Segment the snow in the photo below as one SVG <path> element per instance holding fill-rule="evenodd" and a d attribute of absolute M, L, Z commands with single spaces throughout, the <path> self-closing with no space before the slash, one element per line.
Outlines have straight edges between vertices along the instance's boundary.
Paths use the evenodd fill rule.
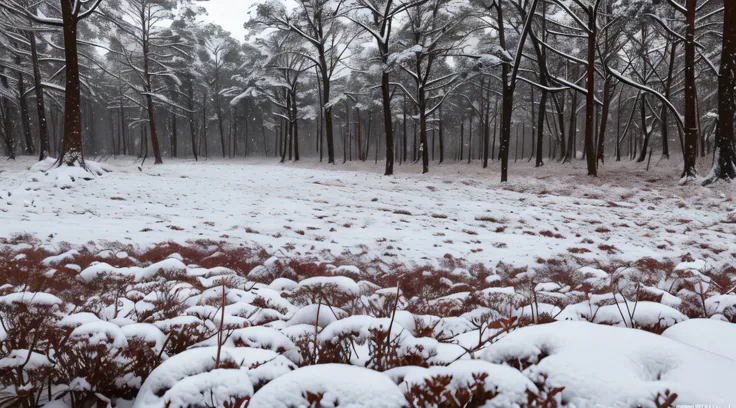
<path fill-rule="evenodd" d="M 164 272 L 173 273 L 179 272 L 186 273 L 187 267 L 179 260 L 174 258 L 170 258 L 156 263 L 144 268 L 136 267 L 125 267 L 121 268 L 112 266 L 104 262 L 100 262 L 90 266 L 83 270 L 79 276 L 84 280 L 89 281 L 101 277 L 119 276 L 122 278 L 130 278 L 136 281 L 139 281 L 150 278 L 162 271 Z"/>
<path fill-rule="evenodd" d="M 100 320 L 95 314 L 88 312 L 81 312 L 64 316 L 57 324 L 61 327 L 70 327 L 75 328 L 84 324 L 92 322 L 96 322 Z"/>
<path fill-rule="evenodd" d="M 167 159 L 165 164 L 141 169 L 129 159 L 111 159 L 103 165 L 113 171 L 62 190 L 44 182 L 43 173 L 26 169 L 33 160 L 19 157 L 17 163 L 3 162 L 0 184 L 12 197 L 0 200 L 0 238 L 26 232 L 34 234 L 51 248 L 64 241 L 73 243 L 115 241 L 144 247 L 168 240 L 184 243 L 192 239 L 225 240 L 236 244 L 255 242 L 280 257 L 339 255 L 346 251 L 392 262 L 432 263 L 446 254 L 491 266 L 501 262 L 523 265 L 569 253 L 568 248 L 582 248 L 591 252 L 578 255 L 586 259 L 617 259 L 631 261 L 646 257 L 679 257 L 688 252 L 714 267 L 734 260 L 736 224 L 728 223 L 725 215 L 733 210 L 734 186 L 726 185 L 719 191 L 694 185 L 677 186 L 677 164 L 664 162 L 648 172 L 630 163 L 608 163 L 598 180 L 585 179 L 582 163 L 567 165 L 548 163 L 541 174 L 530 164 L 512 164 L 510 186 L 497 183 L 497 162 L 490 163 L 491 169 L 447 163 L 422 176 L 417 166 L 396 166 L 396 176 L 382 177 L 382 164 L 355 163 L 335 168 L 307 160 L 298 164 L 278 165 L 268 158 L 243 161 L 199 161 Z M 563 238 L 540 236 L 540 231 L 551 231 Z M 475 220 L 492 215 L 503 223 Z M 616 233 L 595 232 L 603 224 Z M 698 245 L 710 242 L 718 253 Z M 614 247 L 611 256 L 601 245 Z M 31 207 L 22 207 L 23 200 L 33 203 Z M 658 178 L 657 184 L 643 181 Z"/>
<path fill-rule="evenodd" d="M 122 329 L 116 325 L 112 323 L 100 321 L 85 323 L 74 329 L 70 335 L 71 339 L 83 342 L 92 346 L 103 345 L 109 349 L 121 349 L 127 346 L 127 339 Z"/>
<path fill-rule="evenodd" d="M 445 390 L 450 395 L 457 395 L 458 390 L 469 388 L 475 381 L 474 376 L 486 375 L 483 382 L 487 391 L 494 392 L 498 395 L 485 403 L 484 407 L 509 407 L 523 405 L 527 400 L 527 390 L 537 392 L 536 386 L 527 378 L 518 371 L 510 367 L 497 364 L 493 364 L 480 360 L 460 360 L 446 366 L 437 366 L 428 368 L 412 367 L 407 370 L 400 386 L 405 393 L 410 390 L 412 386 L 421 386 L 429 379 L 435 376 L 452 376 L 452 381 Z M 446 395 L 443 402 L 447 399 Z"/>
<path fill-rule="evenodd" d="M 348 315 L 344 310 L 323 304 L 312 304 L 298 310 L 288 322 L 288 326 L 306 324 L 316 325 L 320 327 L 324 327 Z"/>
<path fill-rule="evenodd" d="M 209 390 L 220 389 L 221 381 L 231 382 L 225 378 L 234 371 L 227 372 L 217 371 L 212 375 L 200 376 L 204 373 L 209 373 L 215 370 L 215 363 L 217 352 L 217 347 L 206 347 L 187 350 L 166 360 L 152 372 L 143 384 L 135 401 L 134 408 L 160 408 L 165 406 L 166 402 L 165 396 L 168 392 L 175 391 L 171 396 L 183 401 L 194 392 L 207 395 Z M 267 381 L 271 381 L 295 368 L 293 364 L 284 357 L 268 350 L 240 347 L 224 347 L 221 351 L 221 361 L 233 364 L 245 371 L 249 382 L 250 388 L 246 385 L 238 385 L 237 393 L 253 390 L 253 384 Z M 235 377 L 242 380 L 246 378 L 239 374 L 235 373 Z M 218 395 L 222 396 L 225 391 L 219 390 Z M 231 396 L 233 391 L 227 389 L 227 394 Z M 179 385 L 181 381 L 186 381 L 183 385 Z"/>
<path fill-rule="evenodd" d="M 16 292 L 4 296 L 0 296 L 0 304 L 4 304 L 8 305 L 16 303 L 20 304 L 38 306 L 51 306 L 63 304 L 62 300 L 52 294 L 39 292 Z"/>
<path fill-rule="evenodd" d="M 558 320 L 581 320 L 612 325 L 620 325 L 626 327 L 637 327 L 641 326 L 650 327 L 660 325 L 666 328 L 688 319 L 685 315 L 669 306 L 659 303 L 646 301 L 634 302 L 628 301 L 615 304 L 600 306 L 588 301 L 570 305 L 560 312 L 551 313 Z M 632 317 L 635 324 L 632 326 Z M 546 312 L 540 309 L 540 313 Z"/>
<path fill-rule="evenodd" d="M 233 330 L 227 339 L 225 344 L 231 347 L 246 347 L 259 348 L 273 351 L 284 356 L 296 364 L 300 364 L 302 360 L 298 350 L 291 339 L 278 330 L 268 327 L 249 327 L 245 328 Z M 216 345 L 216 339 L 210 339 L 215 340 L 214 344 Z"/>
<path fill-rule="evenodd" d="M 6 369 L 22 367 L 25 371 L 48 367 L 52 365 L 51 361 L 47 357 L 42 354 L 34 352 L 31 352 L 29 356 L 29 350 L 13 350 L 5 357 L 0 360 L 0 370 L 6 370 Z"/>
<path fill-rule="evenodd" d="M 270 283 L 269 286 L 271 288 L 278 291 L 292 290 L 296 289 L 299 285 L 298 283 L 290 279 L 284 278 L 277 278 Z"/>
<path fill-rule="evenodd" d="M 677 324 L 669 328 L 662 333 L 662 336 L 678 341 L 703 350 L 727 357 L 736 361 L 736 347 L 734 347 L 734 339 L 736 339 L 736 324 L 722 321 L 715 319 L 691 319 Z"/>
<path fill-rule="evenodd" d="M 482 356 L 484 360 L 494 363 L 523 362 L 534 364 L 522 372 L 533 381 L 542 380 L 546 374 L 548 386 L 555 387 L 565 386 L 561 397 L 569 403 L 583 406 L 598 404 L 613 406 L 617 404 L 651 406 L 657 393 L 663 393 L 668 389 L 678 394 L 677 404 L 718 404 L 725 406 L 736 401 L 736 390 L 731 385 L 731 374 L 736 368 L 736 361 L 710 353 L 668 338 L 642 331 L 581 322 L 559 322 L 527 327 L 514 331 L 486 348 Z"/>
<path fill-rule="evenodd" d="M 198 374 L 182 379 L 164 394 L 162 398 L 165 402 L 165 407 L 174 408 L 187 408 L 193 406 L 198 406 L 204 401 L 219 407 L 245 397 L 253 395 L 253 387 L 246 370 L 222 369 L 216 369 L 209 372 Z"/>
<path fill-rule="evenodd" d="M 709 316 L 718 315 L 723 315 L 727 314 L 731 316 L 736 316 L 736 294 L 726 294 L 724 295 L 715 295 L 705 300 L 705 305 Z"/>
<path fill-rule="evenodd" d="M 166 339 L 166 335 L 154 325 L 146 323 L 135 323 L 121 327 L 121 331 L 128 340 L 133 339 L 137 339 L 154 345 L 153 350 L 159 352 L 162 348 Z"/>
<path fill-rule="evenodd" d="M 405 393 L 435 378 L 448 377 L 446 402 L 481 382 L 497 395 L 484 406 L 524 406 L 528 394 L 565 386 L 561 399 L 573 406 L 584 407 L 596 403 L 650 406 L 658 392 L 677 392 L 677 404 L 733 402 L 734 392 L 726 382 L 736 363 L 731 342 L 736 314 L 735 274 L 728 268 L 736 256 L 735 225 L 728 221 L 736 194 L 680 185 L 659 167 L 639 176 L 662 178 L 657 183 L 632 179 L 632 172 L 614 163 L 605 165 L 623 172 L 593 181 L 564 173 L 572 168 L 549 164 L 553 178 L 540 178 L 521 165 L 519 180 L 501 187 L 480 170 L 448 164 L 420 177 L 405 165 L 392 179 L 374 174 L 366 163 L 328 169 L 306 163 L 277 166 L 261 160 L 199 163 L 176 160 L 140 171 L 126 161 L 115 160 L 91 178 L 57 186 L 40 172 L 9 163 L 10 171 L 1 172 L 0 245 L 12 250 L 8 266 L 27 264 L 35 244 L 46 250 L 27 284 L 11 276 L 12 284 L 0 285 L 0 312 L 41 311 L 54 321 L 51 328 L 70 335 L 69 342 L 78 349 L 88 344 L 111 354 L 120 365 L 130 363 L 128 352 L 159 356 L 149 376 L 136 371 L 115 380 L 139 391 L 134 403 L 138 408 L 195 406 L 205 400 L 212 406 L 225 406 L 253 395 L 251 406 L 309 405 L 307 400 L 322 397 L 322 406 L 406 406 Z M 2 347 L 1 367 L 18 367 L 29 351 Z M 56 361 L 53 349 L 36 348 L 27 369 Z M 390 357 L 375 358 L 376 343 L 384 341 L 390 325 Z M 159 246 L 153 259 L 145 249 L 167 240 L 189 244 L 187 248 Z M 71 389 L 92 390 L 91 378 L 68 379 Z M 28 231 L 37 234 L 33 245 L 4 238 Z M 239 247 L 251 248 L 261 244 L 266 251 L 240 259 Z M 38 293 L 30 289 L 39 276 L 54 282 Z M 0 342 L 19 334 L 13 325 L 0 329 Z M 558 322 L 519 328 L 548 317 Z M 221 365 L 216 369 L 217 344 L 222 339 Z M 88 292 L 78 305 L 76 289 Z M 198 259 L 188 249 L 204 250 Z M 641 260 L 648 256 L 668 263 Z M 697 314 L 709 319 L 687 320 Z M 224 340 L 218 333 L 223 322 Z"/>
<path fill-rule="evenodd" d="M 43 265 L 49 266 L 61 264 L 64 260 L 73 259 L 74 256 L 79 254 L 79 251 L 73 249 L 68 251 L 67 251 L 58 255 L 52 256 L 46 258 L 42 261 Z"/>
<path fill-rule="evenodd" d="M 334 276 L 332 277 L 314 277 L 302 280 L 298 283 L 298 288 L 307 288 L 311 287 L 322 288 L 333 288 L 336 290 L 348 295 L 356 296 L 360 294 L 360 288 L 356 282 L 349 278 L 342 276 Z"/>
<path fill-rule="evenodd" d="M 321 365 L 302 367 L 280 377 L 264 386 L 253 395 L 249 408 L 283 408 L 312 406 L 307 393 L 321 396 L 320 406 L 326 408 L 341 407 L 364 408 L 398 408 L 406 406 L 406 400 L 397 386 L 387 377 L 377 372 L 364 368 L 338 364 L 325 364 Z"/>

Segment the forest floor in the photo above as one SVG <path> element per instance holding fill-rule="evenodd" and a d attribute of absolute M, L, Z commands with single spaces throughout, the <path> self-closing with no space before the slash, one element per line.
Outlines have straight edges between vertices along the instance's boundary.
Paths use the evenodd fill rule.
<path fill-rule="evenodd" d="M 458 163 L 430 167 L 430 174 L 421 175 L 419 165 L 396 165 L 396 176 L 384 178 L 382 162 L 328 165 L 313 159 L 282 165 L 272 158 L 199 161 L 167 159 L 164 165 L 139 167 L 133 158 L 108 159 L 103 165 L 112 172 L 89 180 L 72 183 L 43 174 L 44 165 L 29 169 L 35 160 L 26 157 L 0 163 L 0 237 L 9 240 L 30 234 L 51 250 L 63 242 L 74 244 L 117 242 L 145 247 L 169 240 L 181 243 L 202 238 L 238 245 L 257 243 L 270 252 L 296 257 L 327 258 L 349 252 L 392 262 L 432 263 L 446 254 L 472 263 L 530 265 L 538 260 L 573 254 L 582 260 L 627 261 L 645 257 L 664 258 L 680 257 L 687 253 L 716 265 L 736 260 L 735 224 L 736 187 L 724 183 L 708 188 L 678 185 L 679 165 L 676 161 L 653 162 L 650 169 L 628 161 L 603 165 L 598 179 L 586 177 L 583 161 L 564 165 L 553 163 L 536 170 L 531 163 L 512 163 L 510 184 L 499 184 L 499 163 L 492 162 L 489 169 L 482 169 L 478 161 L 470 165 Z"/>
<path fill-rule="evenodd" d="M 74 407 L 71 401 L 137 408 L 206 406 L 264 408 L 303 406 L 338 406 L 392 408 L 480 406 L 521 407 L 664 406 L 736 403 L 732 380 L 736 359 L 732 340 L 736 333 L 736 190 L 732 184 L 679 186 L 677 163 L 652 163 L 651 170 L 630 162 L 606 164 L 597 179 L 587 178 L 582 162 L 535 169 L 529 162 L 513 164 L 510 184 L 499 184 L 497 162 L 488 169 L 456 163 L 433 168 L 422 176 L 417 166 L 398 166 L 395 177 L 382 176 L 382 163 L 321 164 L 314 160 L 281 165 L 270 159 L 192 161 L 167 159 L 165 165 L 140 167 L 131 157 L 88 163 L 91 173 L 68 167 L 48 171 L 52 163 L 24 158 L 0 164 L 0 377 L 0 400 L 11 406 Z"/>

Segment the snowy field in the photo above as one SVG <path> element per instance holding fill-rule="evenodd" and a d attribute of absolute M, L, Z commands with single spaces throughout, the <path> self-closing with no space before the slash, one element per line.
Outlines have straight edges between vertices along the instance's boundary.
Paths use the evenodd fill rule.
<path fill-rule="evenodd" d="M 70 168 L 45 173 L 51 163 L 3 162 L 0 177 L 0 377 L 0 406 L 163 408 L 285 408 L 636 407 L 655 408 L 699 404 L 736 406 L 734 339 L 736 335 L 736 205 L 733 185 L 678 186 L 678 170 L 667 164 L 648 171 L 608 164 L 601 179 L 590 180 L 579 167 L 553 164 L 540 171 L 521 163 L 513 168 L 511 185 L 498 184 L 496 167 L 486 170 L 452 163 L 422 176 L 406 166 L 390 179 L 380 174 L 380 165 L 278 165 L 269 160 L 191 162 L 170 160 L 165 165 L 143 167 L 123 159 L 90 165 L 93 174 Z"/>
<path fill-rule="evenodd" d="M 109 160 L 102 165 L 113 171 L 92 180 L 69 184 L 71 188 L 61 189 L 69 180 L 58 181 L 39 172 L 27 170 L 34 162 L 26 158 L 0 164 L 0 239 L 30 233 L 52 248 L 64 241 L 77 245 L 92 242 L 104 247 L 105 240 L 146 247 L 169 239 L 180 243 L 197 239 L 223 240 L 236 245 L 258 243 L 272 253 L 324 259 L 348 251 L 391 262 L 431 263 L 447 254 L 471 263 L 529 265 L 541 259 L 572 255 L 592 261 L 679 257 L 687 253 L 716 265 L 736 261 L 736 218 L 736 189 L 728 184 L 706 189 L 695 185 L 679 187 L 676 164 L 662 163 L 648 172 L 626 161 L 625 165 L 609 164 L 601 168 L 602 178 L 594 180 L 584 176 L 583 162 L 572 165 L 550 164 L 539 170 L 527 163 L 512 165 L 510 185 L 499 185 L 497 163 L 487 170 L 461 164 L 433 167 L 428 175 L 420 175 L 418 166 L 397 166 L 398 175 L 388 178 L 381 175 L 382 166 L 370 163 L 329 166 L 312 161 L 297 165 L 279 165 L 272 160 L 216 161 L 167 160 L 165 165 L 140 168 L 131 159 Z"/>

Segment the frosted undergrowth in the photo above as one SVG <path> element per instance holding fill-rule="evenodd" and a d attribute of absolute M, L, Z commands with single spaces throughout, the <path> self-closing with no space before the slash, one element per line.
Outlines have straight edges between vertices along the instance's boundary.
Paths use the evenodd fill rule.
<path fill-rule="evenodd" d="M 689 259 L 669 263 L 648 259 L 609 269 L 571 267 L 551 262 L 526 268 L 469 266 L 450 262 L 441 267 L 385 269 L 378 264 L 341 264 L 302 262 L 241 252 L 230 255 L 224 248 L 158 245 L 155 254 L 168 253 L 162 260 L 152 253 L 108 250 L 93 254 L 85 249 L 54 254 L 31 248 L 4 252 L 0 270 L 9 282 L 0 287 L 0 399 L 16 402 L 28 401 L 52 407 L 71 407 L 74 400 L 143 408 L 209 406 L 236 407 L 322 406 L 389 407 L 522 406 L 590 406 L 594 404 L 654 407 L 664 402 L 726 404 L 736 401 L 736 392 L 729 383 L 736 366 L 730 343 L 736 322 L 736 270 L 715 268 L 703 260 Z"/>

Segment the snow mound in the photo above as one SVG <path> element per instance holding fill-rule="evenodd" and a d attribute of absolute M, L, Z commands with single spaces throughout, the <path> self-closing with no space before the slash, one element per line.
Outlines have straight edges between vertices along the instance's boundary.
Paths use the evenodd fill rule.
<path fill-rule="evenodd" d="M 236 330 L 234 330 L 228 340 L 228 342 L 233 342 L 235 346 L 242 346 L 265 349 L 273 351 L 284 356 L 296 364 L 300 364 L 302 359 L 299 353 L 299 350 L 289 338 L 278 330 L 272 328 L 255 326 Z"/>
<path fill-rule="evenodd" d="M 134 323 L 122 327 L 121 330 L 128 340 L 135 339 L 145 342 L 145 343 L 153 345 L 153 350 L 160 352 L 166 340 L 166 335 L 154 325 L 146 323 Z"/>
<path fill-rule="evenodd" d="M 103 321 L 93 321 L 81 325 L 73 330 L 70 336 L 72 340 L 83 341 L 88 344 L 93 346 L 102 345 L 108 348 L 122 349 L 128 345 L 127 339 L 122 329 L 115 324 Z"/>
<path fill-rule="evenodd" d="M 340 276 L 331 276 L 327 277 L 323 276 L 321 277 L 315 277 L 304 279 L 298 283 L 299 288 L 312 288 L 316 289 L 329 288 L 333 288 L 338 291 L 347 295 L 358 296 L 360 293 L 360 288 L 357 283 L 348 277 Z"/>
<path fill-rule="evenodd" d="M 565 387 L 561 398 L 570 404 L 589 406 L 596 404 L 604 406 L 632 406 L 655 407 L 654 399 L 668 391 L 679 394 L 675 404 L 713 404 L 725 406 L 736 401 L 736 391 L 732 383 L 732 374 L 736 368 L 736 361 L 704 351 L 688 345 L 643 331 L 579 322 L 557 322 L 549 324 L 526 327 L 513 332 L 488 347 L 483 354 L 483 359 L 495 363 L 505 363 L 527 367 L 522 372 L 537 384 L 545 381 L 549 387 Z"/>
<path fill-rule="evenodd" d="M 63 165 L 57 166 L 57 160 L 53 158 L 49 157 L 32 165 L 29 170 L 32 172 L 43 172 L 46 178 L 44 181 L 52 183 L 56 188 L 64 189 L 73 187 L 74 183 L 79 180 L 89 181 L 108 172 L 112 171 L 111 167 L 105 164 L 92 161 L 85 161 L 86 170 L 77 162 L 72 166 Z M 39 181 L 35 179 L 32 181 Z"/>
<path fill-rule="evenodd" d="M 221 349 L 220 359 L 221 365 L 229 367 L 228 373 L 232 373 L 238 369 L 246 371 L 249 385 L 240 384 L 233 390 L 221 390 L 222 385 L 230 384 L 230 380 L 220 383 L 226 375 L 216 372 L 210 375 L 201 376 L 201 374 L 213 372 L 216 365 L 217 347 L 205 347 L 187 350 L 170 358 L 153 370 L 141 387 L 134 404 L 133 408 L 162 408 L 167 406 L 166 394 L 171 392 L 170 397 L 183 403 L 196 394 L 208 396 L 210 391 L 222 397 L 246 394 L 256 385 L 271 381 L 297 367 L 287 359 L 269 350 L 242 347 L 234 348 L 225 347 Z M 241 380 L 246 378 L 236 374 Z M 184 386 L 179 384 L 185 380 Z"/>
<path fill-rule="evenodd" d="M 633 302 L 627 300 L 626 303 L 622 302 L 611 305 L 598 306 L 589 301 L 568 305 L 555 319 L 557 320 L 590 321 L 596 323 L 629 327 L 653 327 L 659 325 L 666 328 L 687 320 L 686 316 L 669 306 L 659 303 L 647 301 Z"/>
<path fill-rule="evenodd" d="M 51 306 L 63 304 L 62 300 L 52 294 L 40 292 L 16 292 L 4 296 L 0 296 L 0 304 L 4 304 L 8 305 L 15 304 L 23 304 L 29 306 Z"/>
<path fill-rule="evenodd" d="M 53 364 L 51 362 L 47 357 L 42 354 L 34 352 L 30 352 L 27 350 L 13 350 L 4 358 L 0 359 L 0 370 L 15 369 L 22 367 L 25 371 L 49 367 Z"/>
<path fill-rule="evenodd" d="M 319 327 L 324 327 L 338 320 L 346 317 L 349 314 L 340 308 L 332 307 L 322 304 L 311 304 L 297 311 L 287 323 L 289 326 L 301 324 L 309 324 L 314 325 L 316 322 Z"/>
<path fill-rule="evenodd" d="M 408 369 L 400 386 L 406 395 L 414 386 L 414 388 L 423 386 L 434 377 L 451 377 L 450 383 L 446 386 L 442 396 L 442 405 L 455 406 L 447 399 L 460 400 L 462 390 L 471 389 L 478 382 L 482 382 L 484 391 L 496 394 L 483 407 L 507 407 L 523 405 L 527 402 L 527 391 L 538 392 L 537 388 L 531 381 L 518 371 L 510 367 L 486 362 L 481 360 L 459 360 L 447 366 L 437 366 L 428 368 L 412 367 Z"/>
<path fill-rule="evenodd" d="M 303 367 L 280 377 L 266 385 L 255 393 L 248 408 L 282 408 L 316 406 L 313 401 L 318 400 L 316 405 L 324 408 L 341 407 L 364 408 L 398 408 L 406 406 L 406 401 L 398 386 L 387 377 L 375 371 L 364 368 L 347 365 L 335 364 L 320 365 Z"/>
<path fill-rule="evenodd" d="M 736 339 L 736 324 L 726 322 L 714 319 L 692 319 L 677 324 L 669 328 L 662 333 L 662 336 L 690 345 L 694 347 L 736 360 L 736 347 L 734 347 L 734 339 Z"/>
<path fill-rule="evenodd" d="M 252 395 L 254 390 L 246 370 L 228 369 L 216 369 L 209 372 L 198 374 L 181 380 L 165 393 L 162 399 L 165 401 L 164 406 L 168 408 L 186 408 L 200 406 L 204 400 L 216 407 L 235 406 L 234 403 Z"/>

